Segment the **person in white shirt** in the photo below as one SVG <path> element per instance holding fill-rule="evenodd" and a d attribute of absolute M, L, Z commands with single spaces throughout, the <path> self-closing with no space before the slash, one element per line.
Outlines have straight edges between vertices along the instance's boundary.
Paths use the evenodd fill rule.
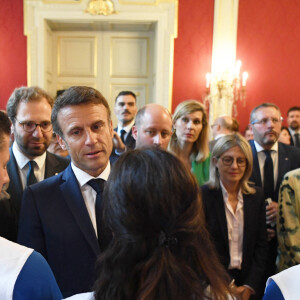
<path fill-rule="evenodd" d="M 7 166 L 10 182 L 8 189 L 10 196 L 10 205 L 12 224 L 7 224 L 6 228 L 7 232 L 2 236 L 16 242 L 18 221 L 22 200 L 23 191 L 27 185 L 39 182 L 64 170 L 69 165 L 69 160 L 50 153 L 46 150 L 50 144 L 52 137 L 51 111 L 53 106 L 53 99 L 42 89 L 38 87 L 21 87 L 15 89 L 11 95 L 7 103 L 7 112 L 12 124 L 12 130 L 14 141 L 10 151 L 10 159 Z"/>
<path fill-rule="evenodd" d="M 287 122 L 289 129 L 289 130 L 291 137 L 291 145 L 295 146 L 298 148 L 300 148 L 300 108 L 299 106 L 295 106 L 290 108 L 289 109 L 287 115 Z"/>
<path fill-rule="evenodd" d="M 41 255 L 32 249 L 24 247 L 0 237 L 0 300 L 23 300 L 27 299 L 34 300 L 61 300 L 62 296 L 49 265 Z M 4 191 L 3 187 L 9 183 L 9 178 L 6 166 L 9 160 L 10 122 L 5 112 L 0 111 L 0 191 L 1 195 L 0 200 L 0 225 L 3 220 L 2 211 L 3 206 L 9 195 Z"/>
<path fill-rule="evenodd" d="M 112 140 L 113 132 L 110 109 L 106 100 L 99 91 L 89 87 L 81 86 L 75 86 L 68 89 L 58 97 L 54 105 L 51 119 L 61 147 L 69 152 L 71 159 L 71 164 L 61 173 L 29 187 L 24 191 L 23 204 L 20 216 L 20 222 L 18 242 L 28 247 L 32 247 L 44 256 L 52 269 L 58 284 L 64 297 L 70 296 L 79 293 L 91 291 L 96 275 L 95 264 L 97 257 L 107 246 L 111 239 L 111 233 L 105 226 L 102 219 L 102 191 L 111 169 L 109 158 L 112 151 Z"/>

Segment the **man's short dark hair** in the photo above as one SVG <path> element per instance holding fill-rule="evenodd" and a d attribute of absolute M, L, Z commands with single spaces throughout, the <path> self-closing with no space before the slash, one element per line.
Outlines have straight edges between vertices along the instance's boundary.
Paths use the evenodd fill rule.
<path fill-rule="evenodd" d="M 281 115 L 280 109 L 279 108 L 276 104 L 272 103 L 268 103 L 267 102 L 263 103 L 257 106 L 251 111 L 250 118 L 250 122 L 251 124 L 254 120 L 255 122 L 255 115 L 257 110 L 261 108 L 265 108 L 272 107 L 276 109 L 276 111 L 277 109 L 280 115 Z"/>
<path fill-rule="evenodd" d="M 97 90 L 93 88 L 84 86 L 73 86 L 63 92 L 56 100 L 52 112 L 51 119 L 53 127 L 53 131 L 60 136 L 63 137 L 63 134 L 57 119 L 59 111 L 63 108 L 67 106 L 75 106 L 85 104 L 102 104 L 106 109 L 108 118 L 108 122 L 110 121 L 111 115 L 110 109 L 108 103 L 102 94 Z"/>
<path fill-rule="evenodd" d="M 54 103 L 53 99 L 49 94 L 48 96 L 47 92 L 40 88 L 35 86 L 31 87 L 20 87 L 15 89 L 11 95 L 7 103 L 6 107 L 8 116 L 13 124 L 15 124 L 15 119 L 17 112 L 18 107 L 20 102 L 22 101 L 26 103 L 30 102 L 31 101 L 38 101 L 44 98 L 45 98 L 51 107 L 52 109 Z"/>
<path fill-rule="evenodd" d="M 130 95 L 134 97 L 136 103 L 136 94 L 134 92 L 130 91 L 122 91 L 116 96 L 115 100 L 115 104 L 116 102 L 118 98 L 118 97 L 123 96 Z"/>
<path fill-rule="evenodd" d="M 300 107 L 298 106 L 294 106 L 290 108 L 289 108 L 287 113 L 287 117 L 288 116 L 290 112 L 296 111 L 300 111 Z"/>

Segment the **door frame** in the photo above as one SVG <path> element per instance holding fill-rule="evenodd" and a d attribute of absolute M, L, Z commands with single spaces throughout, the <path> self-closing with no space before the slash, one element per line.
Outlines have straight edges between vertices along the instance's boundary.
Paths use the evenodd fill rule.
<path fill-rule="evenodd" d="M 62 0 L 60 5 L 57 0 L 53 3 L 50 1 L 44 2 L 40 0 L 24 0 L 24 30 L 27 37 L 27 85 L 37 85 L 43 88 L 47 85 L 45 81 L 49 80 L 46 70 L 46 48 L 49 43 L 47 40 L 48 21 L 57 22 L 67 21 L 86 22 L 92 21 L 115 22 L 122 24 L 137 22 L 135 23 L 150 22 L 155 26 L 154 37 L 153 92 L 153 97 L 150 102 L 162 104 L 171 111 L 172 97 L 173 71 L 174 40 L 177 36 L 178 0 L 160 0 L 148 2 L 144 0 L 144 4 L 137 5 L 130 2 L 121 4 L 116 0 L 114 2 L 117 13 L 109 16 L 97 15 L 91 15 L 85 12 L 90 0 L 83 0 L 77 3 L 67 3 Z"/>

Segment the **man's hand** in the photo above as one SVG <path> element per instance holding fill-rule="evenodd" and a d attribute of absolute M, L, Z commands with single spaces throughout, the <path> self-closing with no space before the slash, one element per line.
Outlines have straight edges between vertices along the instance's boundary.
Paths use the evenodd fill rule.
<path fill-rule="evenodd" d="M 248 300 L 250 297 L 252 293 L 251 289 L 247 288 L 249 287 L 243 286 L 237 286 L 235 289 L 235 290 L 237 294 L 238 299 L 243 300 Z"/>
<path fill-rule="evenodd" d="M 278 203 L 273 201 L 268 205 L 266 207 L 266 223 L 268 224 L 272 224 L 270 223 L 276 224 L 277 215 L 278 211 Z"/>
<path fill-rule="evenodd" d="M 118 132 L 113 131 L 113 143 L 114 147 L 118 153 L 122 153 L 126 151 L 126 147 L 125 145 L 118 134 L 116 133 Z"/>

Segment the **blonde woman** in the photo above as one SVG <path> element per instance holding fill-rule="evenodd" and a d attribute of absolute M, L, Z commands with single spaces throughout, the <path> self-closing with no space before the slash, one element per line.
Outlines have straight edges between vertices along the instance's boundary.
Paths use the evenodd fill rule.
<path fill-rule="evenodd" d="M 210 156 L 208 144 L 208 126 L 207 117 L 204 106 L 199 102 L 195 100 L 188 100 L 179 104 L 176 108 L 173 117 L 173 125 L 174 131 L 169 144 L 169 151 L 176 155 L 192 171 L 200 185 L 204 184 L 209 178 L 209 172 Z"/>
<path fill-rule="evenodd" d="M 251 148 L 247 140 L 238 133 L 220 137 L 217 141 L 212 151 L 211 167 L 210 172 L 210 182 L 202 187 L 203 206 L 207 225 L 210 234 L 220 258 L 221 262 L 235 283 L 237 292 L 242 300 L 255 299 L 262 299 L 264 284 L 265 286 L 264 275 L 267 258 L 267 242 L 265 201 L 264 200 L 262 189 L 254 186 L 250 186 L 248 181 L 252 172 L 253 162 Z"/>

